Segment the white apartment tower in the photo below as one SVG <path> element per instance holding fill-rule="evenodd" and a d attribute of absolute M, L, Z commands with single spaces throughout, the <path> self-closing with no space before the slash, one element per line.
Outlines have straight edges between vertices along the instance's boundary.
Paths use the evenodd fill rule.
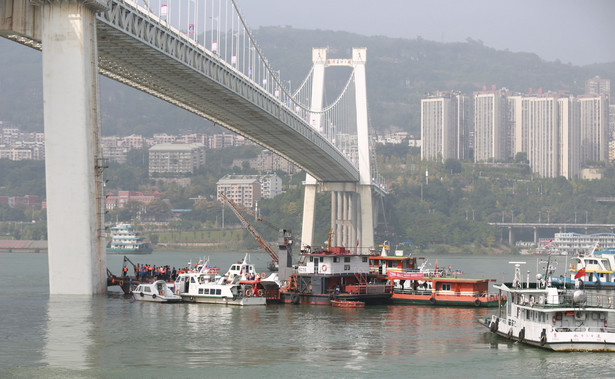
<path fill-rule="evenodd" d="M 532 172 L 537 173 L 543 177 L 555 177 L 559 176 L 559 117 L 557 96 L 552 94 L 537 95 L 524 97 L 522 101 L 522 113 L 523 123 L 527 125 L 529 138 L 528 149 L 528 158 Z"/>
<path fill-rule="evenodd" d="M 597 75 L 596 77 L 586 80 L 585 85 L 585 94 L 598 95 L 604 94 L 605 95 L 610 96 L 610 80 L 601 78 Z"/>
<path fill-rule="evenodd" d="M 507 137 L 509 133 L 507 131 L 507 102 L 505 93 L 501 90 L 494 90 L 489 91 L 485 90 L 474 93 L 474 162 L 499 161 L 505 161 L 509 155 L 507 151 Z"/>
<path fill-rule="evenodd" d="M 559 146 L 560 168 L 560 175 L 570 179 L 579 177 L 581 172 L 581 163 L 580 158 L 581 154 L 580 133 L 580 113 L 579 115 L 580 106 L 578 100 L 572 96 L 567 97 L 562 97 L 558 99 L 559 127 Z"/>
<path fill-rule="evenodd" d="M 449 92 L 437 92 L 426 98 L 421 100 L 421 135 L 422 139 L 421 158 L 433 160 L 438 159 L 444 161 L 447 159 L 463 159 L 467 157 L 467 134 L 468 130 L 467 125 L 468 102 L 467 97 L 461 94 Z"/>
<path fill-rule="evenodd" d="M 578 99 L 580 106 L 581 159 L 582 165 L 590 161 L 602 161 L 606 162 L 608 159 L 608 145 L 609 141 L 608 128 L 608 121 L 609 117 L 608 112 L 609 101 L 607 96 L 603 94 L 601 95 L 587 95 L 579 96 Z"/>

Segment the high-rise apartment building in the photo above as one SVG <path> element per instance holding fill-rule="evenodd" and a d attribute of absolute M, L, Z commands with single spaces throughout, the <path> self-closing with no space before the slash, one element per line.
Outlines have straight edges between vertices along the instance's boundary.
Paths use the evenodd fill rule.
<path fill-rule="evenodd" d="M 570 179 L 579 177 L 581 172 L 580 113 L 580 105 L 577 99 L 572 96 L 558 98 L 559 137 L 560 175 Z"/>
<path fill-rule="evenodd" d="M 559 164 L 560 160 L 559 151 L 559 127 L 558 96 L 551 94 L 541 94 L 533 96 L 527 96 L 522 99 L 522 121 L 528 132 L 528 149 L 527 153 L 532 171 L 544 177 L 554 177 L 559 176 Z"/>
<path fill-rule="evenodd" d="M 610 80 L 601 78 L 597 75 L 596 77 L 586 80 L 585 85 L 585 94 L 592 95 L 605 95 L 610 97 Z"/>
<path fill-rule="evenodd" d="M 584 95 L 578 97 L 580 108 L 581 156 L 581 162 L 584 164 L 589 161 L 602 161 L 606 162 L 608 159 L 608 145 L 609 141 L 608 126 L 608 107 L 609 103 L 607 95 Z"/>
<path fill-rule="evenodd" d="M 507 150 L 508 123 L 507 118 L 507 101 L 505 91 L 492 89 L 491 91 L 485 90 L 474 93 L 474 162 L 503 161 L 507 160 L 509 154 Z"/>
<path fill-rule="evenodd" d="M 460 93 L 444 92 L 437 92 L 426 98 L 421 100 L 421 134 L 422 140 L 421 159 L 439 159 L 443 161 L 447 159 L 465 159 L 468 155 L 468 146 L 467 141 L 468 135 L 467 118 L 469 115 L 469 103 L 466 96 Z"/>

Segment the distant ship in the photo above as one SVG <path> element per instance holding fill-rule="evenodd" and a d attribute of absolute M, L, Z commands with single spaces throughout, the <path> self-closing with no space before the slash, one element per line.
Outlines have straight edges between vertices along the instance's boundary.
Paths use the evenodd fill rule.
<path fill-rule="evenodd" d="M 145 241 L 144 237 L 140 236 L 138 232 L 136 232 L 131 224 L 121 223 L 111 228 L 111 240 L 107 245 L 106 252 L 109 253 L 136 254 L 148 254 L 154 252 L 149 242 Z"/>

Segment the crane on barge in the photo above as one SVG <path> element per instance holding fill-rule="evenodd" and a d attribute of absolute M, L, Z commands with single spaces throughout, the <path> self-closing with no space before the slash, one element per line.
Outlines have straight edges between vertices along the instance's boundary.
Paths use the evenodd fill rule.
<path fill-rule="evenodd" d="M 220 192 L 219 195 L 231 208 L 234 214 L 238 217 L 242 224 L 248 231 L 271 257 L 273 261 L 273 267 L 279 263 L 279 259 L 277 254 L 267 243 L 263 238 L 259 232 L 251 225 L 241 212 L 240 205 L 236 203 L 227 197 L 224 193 Z M 262 219 L 256 218 L 260 221 L 264 222 L 272 227 L 274 226 Z M 245 209 L 246 208 L 241 207 L 244 212 L 251 214 L 250 212 Z M 272 265 L 268 266 L 271 270 Z"/>

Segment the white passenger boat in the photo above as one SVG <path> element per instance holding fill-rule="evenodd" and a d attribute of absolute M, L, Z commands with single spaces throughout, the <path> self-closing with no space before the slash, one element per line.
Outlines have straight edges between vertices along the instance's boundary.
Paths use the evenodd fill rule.
<path fill-rule="evenodd" d="M 611 289 L 615 287 L 615 249 L 611 248 L 605 249 L 601 249 L 597 243 L 590 252 L 581 252 L 576 256 L 571 259 L 571 263 L 569 267 L 568 277 L 552 277 L 553 284 L 557 286 L 563 286 L 588 288 Z"/>
<path fill-rule="evenodd" d="M 220 275 L 216 270 L 209 267 L 207 263 L 203 264 L 199 271 L 182 273 L 177 278 L 175 282 L 175 290 L 184 300 L 189 302 L 246 306 L 253 305 L 265 305 L 267 301 L 267 286 L 260 280 L 262 275 L 258 275 L 251 264 L 247 262 L 247 254 L 244 260 L 232 265 L 228 272 L 224 275 Z"/>
<path fill-rule="evenodd" d="M 515 275 L 512 283 L 493 286 L 508 296 L 508 301 L 500 307 L 498 312 L 489 318 L 478 320 L 482 325 L 489 328 L 491 332 L 513 341 L 557 351 L 615 351 L 615 329 L 608 327 L 607 319 L 615 312 L 613 307 L 614 295 L 587 291 L 581 289 L 563 290 L 555 288 L 538 273 L 536 283 L 529 283 L 529 273 L 526 283 L 522 282 L 520 265 L 526 262 L 510 262 L 515 264 Z M 549 278 L 548 271 L 544 277 Z"/>
<path fill-rule="evenodd" d="M 131 291 L 133 298 L 137 301 L 162 302 L 179 302 L 182 300 L 181 296 L 176 295 L 164 280 L 158 280 L 151 283 L 140 283 L 135 289 Z"/>

